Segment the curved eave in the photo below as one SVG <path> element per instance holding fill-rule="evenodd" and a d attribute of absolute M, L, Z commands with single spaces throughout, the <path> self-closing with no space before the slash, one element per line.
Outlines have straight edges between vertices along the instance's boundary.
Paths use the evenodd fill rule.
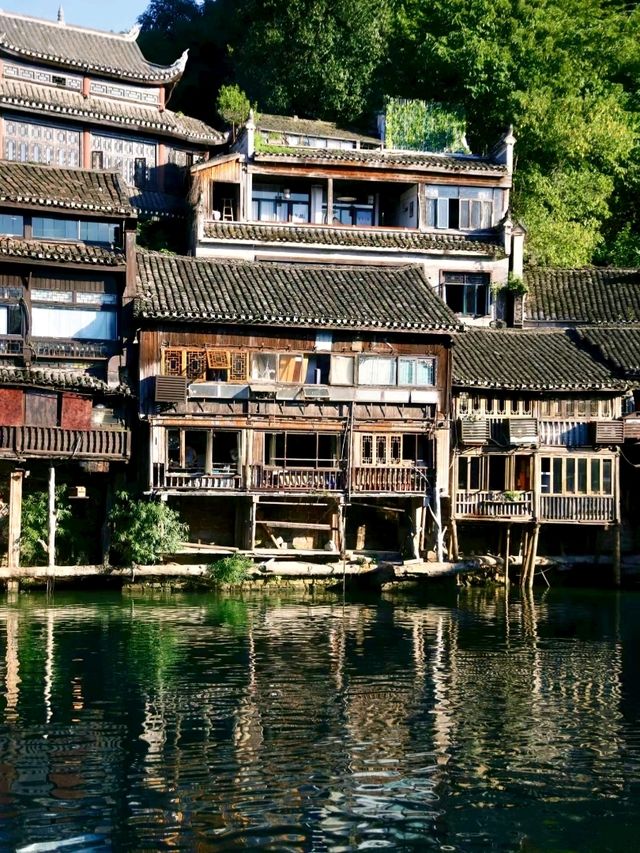
<path fill-rule="evenodd" d="M 29 50 L 15 45 L 0 37 L 0 50 L 16 58 L 26 58 L 55 67 L 78 71 L 94 73 L 98 75 L 136 83 L 159 84 L 177 82 L 184 72 L 188 54 L 188 50 L 174 63 L 170 66 L 157 66 L 148 62 L 148 72 L 127 70 L 110 66 L 106 64 L 98 64 L 40 51 Z"/>
<path fill-rule="evenodd" d="M 182 131 L 158 121 L 147 120 L 102 114 L 96 111 L 50 104 L 40 101 L 21 98 L 0 93 L 0 104 L 16 107 L 27 111 L 35 109 L 73 119 L 92 119 L 98 122 L 145 131 L 154 131 L 183 141 L 196 142 L 205 145 L 221 145 L 225 139 L 220 135 L 203 134 L 192 132 Z"/>
<path fill-rule="evenodd" d="M 404 162 L 392 159 L 354 158 L 309 157 L 304 154 L 271 154 L 267 152 L 256 152 L 253 157 L 255 164 L 281 163 L 285 165 L 302 164 L 329 167 L 356 167 L 374 170 L 391 169 L 398 171 L 419 172 L 428 172 L 500 179 L 505 179 L 510 177 L 507 171 L 501 168 L 473 168 L 466 165 L 461 168 L 461 164 L 454 164 L 413 161 L 414 162 Z"/>
<path fill-rule="evenodd" d="M 547 384 L 487 382 L 483 380 L 456 378 L 451 381 L 454 387 L 463 389 L 470 387 L 489 390 L 522 391 L 546 392 L 565 391 L 588 391 L 592 390 L 612 392 L 617 392 L 627 386 L 621 381 L 605 385 L 597 382 L 576 384 L 568 383 L 561 383 Z"/>
<path fill-rule="evenodd" d="M 442 323 L 434 324 L 402 324 L 393 322 L 348 320 L 322 317 L 280 316 L 268 316 L 216 314 L 188 312 L 180 315 L 170 312 L 144 311 L 137 304 L 134 311 L 135 316 L 145 319 L 160 321 L 169 321 L 181 323 L 203 323 L 280 326 L 317 327 L 334 329 L 379 330 L 402 332 L 457 332 L 461 327 Z"/>
<path fill-rule="evenodd" d="M 67 210 L 80 211 L 101 214 L 107 214 L 114 217 L 134 217 L 138 214 L 134 208 L 115 207 L 110 205 L 97 205 L 76 200 L 56 199 L 24 195 L 18 196 L 0 195 L 0 204 L 53 208 Z"/>

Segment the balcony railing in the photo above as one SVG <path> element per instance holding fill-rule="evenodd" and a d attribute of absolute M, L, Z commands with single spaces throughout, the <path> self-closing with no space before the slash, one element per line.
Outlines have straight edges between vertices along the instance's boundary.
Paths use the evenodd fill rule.
<path fill-rule="evenodd" d="M 321 469 L 299 468 L 279 468 L 263 466 L 253 466 L 252 473 L 252 486 L 255 490 L 278 491 L 307 491 L 334 492 L 344 489 L 344 474 L 339 468 Z"/>
<path fill-rule="evenodd" d="M 513 494 L 503 492 L 486 491 L 482 492 L 457 492 L 455 498 L 455 515 L 459 518 L 509 519 L 528 520 L 533 517 L 533 492 L 526 491 Z"/>
<path fill-rule="evenodd" d="M 540 501 L 540 517 L 542 521 L 593 522 L 607 523 L 616 521 L 616 504 L 613 496 L 588 496 L 580 495 L 562 496 L 542 495 Z"/>
<path fill-rule="evenodd" d="M 160 488 L 176 490 L 238 490 L 241 485 L 241 478 L 237 471 L 230 466 L 214 466 L 213 470 L 209 473 L 199 470 L 180 469 L 165 471 L 164 466 L 156 465 L 154 469 L 154 488 Z"/>
<path fill-rule="evenodd" d="M 77 459 L 129 459 L 131 451 L 131 435 L 128 429 L 102 429 L 78 430 L 39 426 L 0 426 L 0 454 L 10 453 L 21 457 L 44 456 L 56 458 L 71 457 Z"/>
<path fill-rule="evenodd" d="M 353 493 L 403 493 L 424 494 L 427 490 L 432 469 L 420 466 L 397 466 L 382 467 L 355 467 L 352 471 L 352 481 L 351 488 Z"/>

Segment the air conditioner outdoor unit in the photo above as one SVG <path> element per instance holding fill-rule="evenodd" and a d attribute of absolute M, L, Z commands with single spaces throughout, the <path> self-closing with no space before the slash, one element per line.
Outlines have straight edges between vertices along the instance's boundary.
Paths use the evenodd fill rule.
<path fill-rule="evenodd" d="M 186 377 L 162 376 L 155 376 L 155 403 L 185 403 L 187 399 L 187 381 Z"/>

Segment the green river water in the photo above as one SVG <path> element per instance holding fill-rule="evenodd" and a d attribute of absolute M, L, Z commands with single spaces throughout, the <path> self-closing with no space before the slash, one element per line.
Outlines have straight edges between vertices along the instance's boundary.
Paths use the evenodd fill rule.
<path fill-rule="evenodd" d="M 408 850 L 473 851 L 636 851 L 640 845 L 640 593 L 553 589 L 524 600 L 514 593 L 469 589 L 417 597 L 399 592 L 368 601 L 344 601 L 337 595 L 304 596 L 293 592 L 217 596 L 128 593 L 29 594 L 0 598 L 0 851 L 162 850 L 227 851 L 248 849 L 295 851 Z"/>

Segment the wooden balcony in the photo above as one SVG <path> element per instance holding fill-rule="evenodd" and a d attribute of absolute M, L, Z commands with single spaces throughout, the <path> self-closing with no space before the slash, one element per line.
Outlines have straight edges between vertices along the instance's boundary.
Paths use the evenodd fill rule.
<path fill-rule="evenodd" d="M 529 491 L 515 493 L 515 496 L 510 493 L 491 491 L 481 492 L 457 492 L 455 496 L 455 518 L 482 519 L 494 519 L 512 521 L 530 521 L 533 517 L 534 505 L 533 492 Z"/>
<path fill-rule="evenodd" d="M 154 465 L 154 488 L 181 491 L 191 491 L 196 490 L 203 491 L 238 490 L 241 486 L 241 478 L 237 471 L 230 466 L 215 466 L 210 473 L 206 473 L 202 470 L 185 469 L 165 470 L 163 465 Z"/>
<path fill-rule="evenodd" d="M 339 468 L 312 469 L 308 468 L 285 468 L 261 466 L 253 466 L 251 483 L 254 490 L 276 492 L 280 491 L 293 492 L 334 492 L 344 490 L 344 474 Z"/>
<path fill-rule="evenodd" d="M 129 459 L 131 452 L 131 432 L 125 429 L 101 429 L 79 430 L 39 426 L 0 426 L 0 456 L 23 457 L 72 458 L 78 460 L 92 459 L 123 460 Z"/>
<path fill-rule="evenodd" d="M 352 478 L 351 489 L 353 493 L 365 493 L 412 494 L 423 495 L 429 489 L 430 477 L 433 473 L 432 469 L 418 466 L 406 466 L 396 465 L 384 467 L 356 467 L 352 469 Z"/>
<path fill-rule="evenodd" d="M 597 496 L 575 495 L 564 496 L 548 495 L 540 495 L 540 521 L 590 523 L 612 523 L 616 521 L 616 503 L 613 496 Z"/>

